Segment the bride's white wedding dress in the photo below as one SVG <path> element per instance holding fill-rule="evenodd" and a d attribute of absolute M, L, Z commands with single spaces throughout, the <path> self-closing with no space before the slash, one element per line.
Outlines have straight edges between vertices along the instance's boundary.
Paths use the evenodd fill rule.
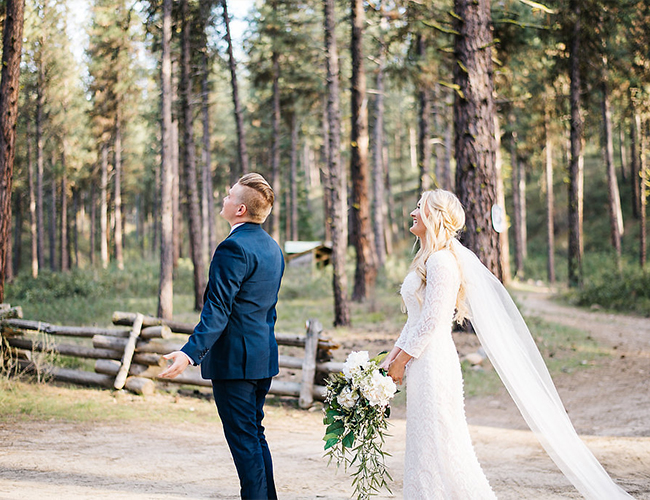
<path fill-rule="evenodd" d="M 457 294 L 460 286 L 460 272 L 454 255 L 448 250 L 440 250 L 427 259 L 427 282 L 422 305 L 415 294 L 422 282 L 414 271 L 407 275 L 400 290 L 409 316 L 396 345 L 413 357 L 407 369 L 407 398 L 406 447 L 404 481 L 404 499 L 409 500 L 423 499 L 432 500 L 483 500 L 496 498 L 480 466 L 472 445 L 464 410 L 463 383 L 460 362 L 451 334 Z"/>
<path fill-rule="evenodd" d="M 409 316 L 396 345 L 413 357 L 407 369 L 407 434 L 404 481 L 404 499 L 409 500 L 483 500 L 496 498 L 479 464 L 472 446 L 464 410 L 463 384 L 460 363 L 451 334 L 454 311 L 462 273 L 472 325 L 492 364 L 527 422 L 551 458 L 585 498 L 592 500 L 625 500 L 633 498 L 613 481 L 575 431 L 539 352 L 525 322 L 505 288 L 469 249 L 452 240 L 455 255 L 449 250 L 440 250 L 429 257 L 426 264 L 426 284 L 421 303 L 417 294 L 421 281 L 414 271 L 405 278 L 401 292 Z"/>

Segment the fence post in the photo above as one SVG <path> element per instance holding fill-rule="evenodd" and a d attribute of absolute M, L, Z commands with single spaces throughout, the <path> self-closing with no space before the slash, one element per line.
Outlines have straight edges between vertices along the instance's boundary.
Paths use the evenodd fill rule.
<path fill-rule="evenodd" d="M 319 338 L 322 331 L 322 325 L 317 319 L 309 319 L 307 322 L 307 328 L 305 346 L 305 351 L 302 368 L 302 378 L 299 399 L 299 406 L 304 409 L 311 407 L 313 403 L 313 391 L 316 368 L 316 359 L 317 355 Z"/>
<path fill-rule="evenodd" d="M 133 324 L 133 329 L 126 344 L 122 361 L 122 365 L 116 376 L 114 383 L 114 388 L 118 390 L 122 389 L 125 384 L 131 364 L 135 349 L 137 340 L 140 335 L 144 319 L 143 315 L 138 313 Z"/>

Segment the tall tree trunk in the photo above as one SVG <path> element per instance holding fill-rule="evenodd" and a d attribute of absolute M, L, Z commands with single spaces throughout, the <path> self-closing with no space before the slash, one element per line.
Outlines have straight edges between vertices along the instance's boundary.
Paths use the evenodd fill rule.
<path fill-rule="evenodd" d="M 512 172 L 511 176 L 512 184 L 513 207 L 515 256 L 515 276 L 519 278 L 523 278 L 524 268 L 524 263 L 526 251 L 525 210 L 525 176 L 523 166 L 523 162 L 518 158 L 517 147 L 517 132 L 512 130 L 510 138 L 510 148 L 511 166 Z M 511 116 L 511 126 L 515 126 L 513 114 Z"/>
<path fill-rule="evenodd" d="M 119 109 L 116 116 L 114 134 L 114 202 L 115 224 L 115 256 L 118 268 L 124 270 L 123 247 L 123 231 L 121 187 L 122 165 L 122 125 Z"/>
<path fill-rule="evenodd" d="M 501 250 L 498 233 L 492 228 L 491 209 L 497 201 L 497 183 L 495 171 L 495 151 L 493 81 L 492 66 L 492 40 L 490 4 L 488 0 L 454 0 L 454 11 L 458 16 L 454 21 L 454 29 L 459 33 L 455 37 L 455 49 L 454 82 L 459 88 L 454 104 L 456 175 L 456 191 L 466 211 L 466 230 L 463 236 L 464 242 L 499 279 L 504 279 L 501 267 Z"/>
<path fill-rule="evenodd" d="M 67 183 L 66 166 L 65 149 L 62 153 L 61 195 L 60 234 L 60 258 L 61 256 L 60 266 L 61 272 L 69 271 L 68 220 L 68 198 L 67 194 L 68 188 Z"/>
<path fill-rule="evenodd" d="M 500 267 L 502 270 L 502 283 L 507 284 L 511 281 L 510 261 L 509 238 L 509 231 L 507 222 L 507 213 L 505 199 L 505 190 L 503 176 L 503 163 L 501 151 L 501 137 L 502 135 L 499 122 L 499 114 L 495 113 L 494 117 L 495 139 L 495 170 L 497 181 L 497 203 L 500 208 L 501 206 L 503 223 L 499 233 L 500 255 Z"/>
<path fill-rule="evenodd" d="M 376 82 L 375 117 L 373 151 L 373 171 L 372 175 L 373 195 L 373 227 L 375 243 L 375 249 L 378 267 L 384 266 L 386 259 L 386 243 L 384 209 L 386 204 L 386 200 L 384 192 L 385 182 L 385 167 L 383 159 L 384 143 L 384 133 L 383 129 L 384 113 L 384 75 L 386 60 L 386 47 L 382 41 L 380 41 L 380 50 Z"/>
<path fill-rule="evenodd" d="M 41 37 L 41 50 L 39 54 L 38 69 L 38 77 L 36 101 L 36 154 L 37 160 L 36 183 L 37 223 L 37 255 L 39 268 L 43 269 L 45 265 L 45 224 L 43 207 L 44 199 L 44 158 L 43 135 L 43 116 L 45 79 L 43 58 L 42 51 L 43 40 Z"/>
<path fill-rule="evenodd" d="M 16 196 L 13 201 L 14 205 L 12 212 L 14 220 L 13 227 L 13 244 L 10 245 L 8 249 L 8 254 L 6 262 L 6 272 L 5 279 L 7 283 L 12 282 L 14 277 L 18 274 L 21 265 L 22 247 L 22 229 L 23 221 L 22 204 L 21 202 L 22 196 Z"/>
<path fill-rule="evenodd" d="M 280 168 L 280 104 L 279 81 L 279 54 L 275 49 L 272 54 L 272 67 L 273 93 L 272 100 L 273 104 L 272 115 L 272 154 L 271 185 L 274 192 L 279 196 L 281 191 Z M 272 237 L 278 242 L 280 242 L 280 210 L 276 209 L 271 212 L 269 219 L 269 231 Z"/>
<path fill-rule="evenodd" d="M 445 153 L 444 151 L 443 178 L 443 184 L 447 190 L 454 191 L 454 180 L 452 175 L 451 160 L 453 147 L 454 125 L 452 117 L 448 117 L 446 121 L 444 145 Z M 450 96 L 450 101 L 449 106 L 453 107 L 453 96 Z M 506 274 L 509 276 L 509 270 Z"/>
<path fill-rule="evenodd" d="M 549 283 L 555 283 L 555 267 L 554 250 L 555 246 L 554 239 L 554 196 L 553 173 L 552 141 L 550 131 L 550 104 L 547 97 L 545 104 L 544 126 L 545 138 L 545 169 L 546 191 L 546 210 L 547 232 L 547 274 Z"/>
<path fill-rule="evenodd" d="M 290 123 L 291 133 L 290 160 L 290 204 L 287 208 L 290 214 L 290 236 L 291 240 L 296 241 L 299 239 L 298 232 L 298 204 L 297 161 L 298 135 L 299 128 L 297 124 L 297 118 L 295 110 L 291 115 L 291 125 Z"/>
<path fill-rule="evenodd" d="M 95 184 L 91 182 L 90 193 L 90 216 L 89 255 L 89 261 L 91 265 L 94 265 L 95 260 L 96 242 L 96 207 L 97 203 L 96 196 Z"/>
<path fill-rule="evenodd" d="M 105 270 L 108 266 L 109 261 L 108 242 L 108 144 L 103 142 L 101 153 L 101 173 L 100 196 L 100 254 L 102 266 Z"/>
<path fill-rule="evenodd" d="M 28 135 L 27 140 L 28 151 L 27 149 L 28 161 L 28 176 L 29 198 L 30 226 L 31 248 L 31 274 L 33 278 L 37 278 L 39 272 L 38 249 L 37 215 L 36 210 L 36 203 L 35 180 L 31 137 Z"/>
<path fill-rule="evenodd" d="M 621 237 L 623 233 L 623 225 L 619 191 L 614 162 L 614 150 L 613 145 L 611 112 L 610 107 L 608 86 L 607 63 L 606 58 L 603 62 L 603 78 L 601 83 L 602 93 L 603 137 L 603 149 L 605 160 L 607 174 L 608 192 L 608 205 L 610 220 L 611 241 L 616 254 L 617 268 L 622 270 L 621 251 Z"/>
<path fill-rule="evenodd" d="M 330 204 L 331 214 L 330 221 L 332 245 L 332 251 L 334 310 L 334 326 L 346 326 L 350 324 L 350 315 L 347 286 L 347 276 L 345 268 L 347 236 L 345 229 L 346 205 L 346 188 L 345 171 L 341 164 L 340 148 L 341 132 L 340 100 L 339 95 L 339 70 L 337 44 L 335 33 L 336 22 L 335 15 L 335 0 L 323 0 L 324 14 L 324 26 L 327 78 L 327 114 L 329 134 L 329 155 L 327 159 L 330 194 Z"/>
<path fill-rule="evenodd" d="M 583 230 L 583 204 L 584 176 L 582 146 L 583 136 L 583 123 L 581 115 L 581 99 L 580 95 L 581 81 L 580 69 L 581 11 L 578 0 L 571 0 L 570 9 L 575 19 L 570 44 L 570 93 L 571 125 L 570 132 L 571 154 L 569 168 L 569 242 L 568 246 L 569 286 L 579 286 L 582 282 Z"/>
<path fill-rule="evenodd" d="M 639 210 L 640 228 L 640 268 L 645 269 L 647 258 L 647 244 L 646 240 L 647 222 L 647 184 L 649 179 L 648 172 L 647 158 L 648 148 L 648 137 L 650 134 L 650 121 L 646 121 L 645 126 L 639 126 L 640 137 L 640 179 L 636 180 L 639 184 L 640 204 Z"/>
<path fill-rule="evenodd" d="M 351 11 L 352 31 L 351 44 L 352 66 L 351 89 L 351 159 L 352 199 L 353 239 L 356 250 L 356 264 L 353 300 L 363 301 L 369 298 L 376 280 L 377 266 L 374 256 L 375 245 L 370 218 L 370 206 L 368 182 L 369 175 L 368 154 L 369 139 L 368 132 L 368 116 L 366 92 L 366 81 L 363 50 L 363 39 L 365 23 L 364 5 L 362 0 L 351 0 Z"/>
<path fill-rule="evenodd" d="M 183 150 L 184 178 L 189 217 L 189 235 L 191 255 L 194 269 L 194 280 L 195 310 L 200 311 L 203 306 L 203 298 L 206 282 L 203 261 L 201 253 L 202 239 L 197 178 L 196 172 L 195 147 L 193 129 L 193 116 L 191 104 L 191 86 L 190 49 L 190 26 L 188 0 L 182 0 L 181 6 L 182 12 L 182 42 L 181 65 L 181 114 L 183 134 Z"/>
<path fill-rule="evenodd" d="M 78 211 L 79 207 L 79 198 L 80 194 L 78 189 L 74 189 L 72 194 L 73 206 L 73 212 L 72 216 L 73 226 L 73 238 L 74 260 L 74 264 L 75 268 L 79 268 L 79 247 L 78 243 L 79 237 L 79 232 L 78 223 L 79 215 Z"/>
<path fill-rule="evenodd" d="M 212 179 L 210 137 L 209 104 L 209 65 L 207 49 L 207 37 L 206 35 L 201 64 L 202 80 L 202 127 L 203 131 L 202 166 L 202 222 L 203 234 L 202 236 L 204 265 L 209 265 L 211 253 L 216 247 L 216 242 L 214 204 L 214 200 Z M 202 0 L 202 10 L 209 7 L 209 2 Z M 206 20 L 209 12 L 203 12 Z"/>
<path fill-rule="evenodd" d="M 622 181 L 627 181 L 627 156 L 625 140 L 625 133 L 624 128 L 622 122 L 618 128 L 619 132 L 619 147 L 620 159 L 621 177 Z"/>
<path fill-rule="evenodd" d="M 172 181 L 172 209 L 173 231 L 172 235 L 173 243 L 173 268 L 175 269 L 178 264 L 178 260 L 181 256 L 181 252 L 182 238 L 181 240 L 183 218 L 181 210 L 180 179 L 180 167 L 179 154 L 180 148 L 178 120 L 173 119 L 171 127 L 171 157 Z"/>
<path fill-rule="evenodd" d="M 171 320 L 173 311 L 173 223 L 172 190 L 173 186 L 172 153 L 172 96 L 171 65 L 172 13 L 172 0 L 163 0 L 162 37 L 161 44 L 162 48 L 161 67 L 161 165 L 160 169 L 161 187 L 160 219 L 161 223 L 160 267 L 157 316 Z"/>
<path fill-rule="evenodd" d="M 239 93 L 236 72 L 236 62 L 233 55 L 232 39 L 230 29 L 230 22 L 227 7 L 227 0 L 222 0 L 223 16 L 226 33 L 225 37 L 227 44 L 231 77 L 232 95 L 233 101 L 238 143 L 238 151 L 240 166 L 240 173 L 245 174 L 249 172 L 249 161 L 247 152 L 245 132 L 242 113 L 239 98 Z"/>
<path fill-rule="evenodd" d="M 330 183 L 329 167 L 330 165 L 330 151 L 329 147 L 330 141 L 330 134 L 328 116 L 328 100 L 327 98 L 323 100 L 322 127 L 323 131 L 322 162 L 322 168 L 319 169 L 321 184 L 323 187 L 323 209 L 325 225 L 324 230 L 324 241 L 332 241 L 331 230 L 332 226 L 330 222 L 332 220 L 331 197 L 332 187 Z"/>
<path fill-rule="evenodd" d="M 16 124 L 18 103 L 20 68 L 23 34 L 24 0 L 6 0 L 4 17 L 2 63 L 0 89 L 0 302 L 4 301 L 4 290 L 7 255 L 7 246 L 10 241 L 9 233 L 11 221 L 11 199 L 14 161 L 15 155 Z"/>
<path fill-rule="evenodd" d="M 56 261 L 56 237 L 57 215 L 56 204 L 57 192 L 55 166 L 56 165 L 54 151 L 52 155 L 51 166 L 50 193 L 50 207 L 48 235 L 49 237 L 49 252 L 50 268 L 53 272 L 57 270 Z"/>
<path fill-rule="evenodd" d="M 633 216 L 638 219 L 640 216 L 640 186 L 639 182 L 640 168 L 640 160 L 641 120 L 639 112 L 634 104 L 635 98 L 633 95 L 630 100 L 630 104 L 632 116 L 630 134 L 630 146 L 631 152 L 630 173 L 631 185 Z"/>
<path fill-rule="evenodd" d="M 431 90 L 426 82 L 419 82 L 418 100 L 419 104 L 418 115 L 419 133 L 418 152 L 419 184 L 418 188 L 420 193 L 430 189 L 432 184 L 431 173 L 430 171 L 432 150 L 431 145 L 431 121 L 432 105 Z M 419 63 L 422 70 L 426 63 L 425 59 L 426 55 L 426 46 L 423 35 L 419 33 L 416 38 L 416 45 Z"/>

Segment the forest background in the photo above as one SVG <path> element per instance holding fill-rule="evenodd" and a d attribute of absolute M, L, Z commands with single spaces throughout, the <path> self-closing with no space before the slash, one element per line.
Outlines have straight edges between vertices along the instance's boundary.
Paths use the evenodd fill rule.
<path fill-rule="evenodd" d="M 437 187 L 456 191 L 469 216 L 464 240 L 505 283 L 514 277 L 569 285 L 576 302 L 650 314 L 650 283 L 646 269 L 646 217 L 650 91 L 650 7 L 642 0 L 578 0 L 541 4 L 526 0 L 481 1 L 320 1 L 274 0 L 253 2 L 96 0 L 87 4 L 89 23 L 71 30 L 71 19 L 81 4 L 67 0 L 25 0 L 15 126 L 3 126 L 3 138 L 15 132 L 12 165 L 2 155 L 2 297 L 43 314 L 52 299 L 64 299 L 41 320 L 80 323 L 103 322 L 94 306 L 111 288 L 134 309 L 166 317 L 200 310 L 211 253 L 228 229 L 216 215 L 227 189 L 243 172 L 259 171 L 272 182 L 278 201 L 265 229 L 278 241 L 325 241 L 332 247 L 331 266 L 310 275 L 294 274 L 293 294 L 321 279 L 331 280 L 331 290 L 317 286 L 318 293 L 332 296 L 333 311 L 325 315 L 336 326 L 348 325 L 362 311 L 349 303 L 370 303 L 365 312 L 377 310 L 377 289 L 395 290 L 413 252 L 409 216 L 422 190 Z M 15 43 L 16 1 L 2 3 L 4 32 L 3 61 L 10 56 L 6 42 Z M 229 8 L 239 13 L 249 7 L 239 45 L 232 42 Z"/>

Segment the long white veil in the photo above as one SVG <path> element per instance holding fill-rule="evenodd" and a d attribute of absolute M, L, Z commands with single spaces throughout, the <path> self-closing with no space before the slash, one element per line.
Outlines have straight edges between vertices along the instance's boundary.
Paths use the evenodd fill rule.
<path fill-rule="evenodd" d="M 628 499 L 633 498 L 617 485 L 613 481 L 577 434 L 567 414 L 540 353 L 537 348 L 526 324 L 510 296 L 499 280 L 484 266 L 473 252 L 454 239 L 454 252 L 458 259 L 466 288 L 466 301 L 470 310 L 470 319 L 480 341 L 493 365 L 527 423 L 551 458 L 584 497 L 589 499 L 600 500 Z"/>

